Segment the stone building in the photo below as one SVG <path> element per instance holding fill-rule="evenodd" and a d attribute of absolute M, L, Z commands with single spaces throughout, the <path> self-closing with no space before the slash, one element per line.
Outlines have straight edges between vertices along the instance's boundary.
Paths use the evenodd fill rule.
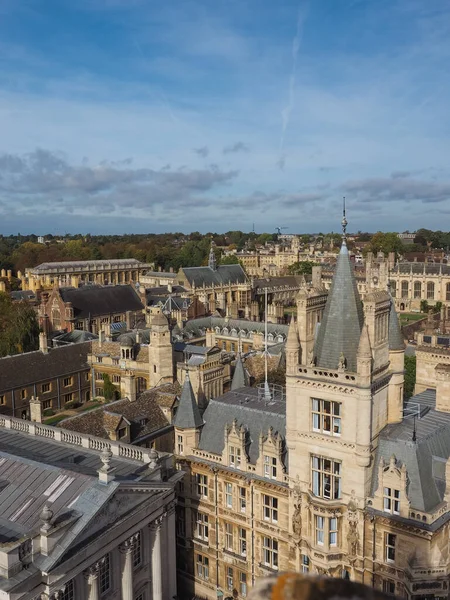
<path fill-rule="evenodd" d="M 160 311 L 152 315 L 150 328 L 126 332 L 113 341 L 110 336 L 106 337 L 102 330 L 98 340 L 92 342 L 92 350 L 89 359 L 92 369 L 92 379 L 96 396 L 103 396 L 103 375 L 107 374 L 112 382 L 121 391 L 121 395 L 132 399 L 145 390 L 166 383 L 173 383 L 175 379 L 175 371 L 171 333 L 167 319 Z"/>
<path fill-rule="evenodd" d="M 395 299 L 396 307 L 401 311 L 419 311 L 421 301 L 426 300 L 429 305 L 434 305 L 438 302 L 442 302 L 446 311 L 446 318 L 450 317 L 450 265 L 439 263 L 420 263 L 418 262 L 408 263 L 398 262 L 388 276 L 391 283 L 392 294 Z"/>
<path fill-rule="evenodd" d="M 42 290 L 50 290 L 56 285 L 60 287 L 69 286 L 77 287 L 81 284 L 89 283 L 102 285 L 117 284 L 130 284 L 138 282 L 142 273 L 152 267 L 135 259 L 112 259 L 106 260 L 71 261 L 43 263 L 33 268 L 27 268 L 24 275 L 19 271 L 17 275 L 22 283 L 22 289 L 35 291 Z"/>
<path fill-rule="evenodd" d="M 89 342 L 67 345 L 48 349 L 45 335 L 41 333 L 40 338 L 40 350 L 6 357 L 0 359 L 0 414 L 26 419 L 30 417 L 30 401 L 33 397 L 38 398 L 43 411 L 51 409 L 56 410 L 62 409 L 67 403 L 88 401 L 91 397 L 90 370 L 88 359 L 90 348 Z"/>
<path fill-rule="evenodd" d="M 111 600 L 166 600 L 176 597 L 175 510 L 174 487 L 177 477 L 171 456 L 125 444 L 69 432 L 4 416 L 0 421 L 0 476 L 2 483 L 0 494 L 0 509 L 2 514 L 0 556 L 0 594 L 6 600 L 97 600 L 102 597 Z"/>
<path fill-rule="evenodd" d="M 404 344 L 393 300 L 385 289 L 370 289 L 361 301 L 345 241 L 345 218 L 344 237 L 329 295 L 324 289 L 311 287 L 300 291 L 297 303 L 297 322 L 291 321 L 286 347 L 286 394 L 277 389 L 241 387 L 211 401 L 201 414 L 189 381 L 185 380 L 175 423 L 175 455 L 180 468 L 184 471 L 178 510 L 178 555 L 179 589 L 203 598 L 230 597 L 245 598 L 254 581 L 263 575 L 286 570 L 313 572 L 360 581 L 392 595 L 412 599 L 447 598 L 450 558 L 448 543 L 450 469 L 449 366 L 439 366 L 438 388 L 403 402 Z"/>
<path fill-rule="evenodd" d="M 174 331 L 174 339 L 196 345 L 216 346 L 229 352 L 238 352 L 240 347 L 243 354 L 255 350 L 262 350 L 264 346 L 264 330 L 265 326 L 263 322 L 253 321 L 246 319 L 233 319 L 213 316 L 189 320 L 182 329 Z M 287 342 L 288 325 L 273 323 L 268 323 L 268 346 L 270 347 Z"/>
<path fill-rule="evenodd" d="M 143 392 L 139 396 L 131 399 L 127 397 L 65 419 L 59 422 L 58 426 L 71 431 L 92 435 L 102 438 L 136 445 L 154 448 L 158 451 L 167 452 L 172 452 L 174 445 L 173 428 L 172 421 L 178 402 L 180 386 L 176 383 L 162 385 Z"/>
<path fill-rule="evenodd" d="M 236 254 L 237 257 L 249 276 L 257 277 L 274 276 L 280 276 L 285 275 L 289 266 L 300 260 L 300 237 L 294 236 L 286 243 L 277 243 L 260 248 L 254 251 L 241 251 Z"/>
<path fill-rule="evenodd" d="M 103 286 L 89 285 L 78 288 L 55 287 L 48 295 L 46 293 L 39 308 L 39 319 L 42 330 L 48 334 L 58 331 L 65 331 L 70 332 L 76 329 L 88 331 L 96 334 L 101 330 L 114 324 L 125 323 L 128 328 L 135 327 L 144 320 L 144 307 L 138 295 L 130 285 Z"/>
<path fill-rule="evenodd" d="M 186 289 L 189 295 L 196 295 L 201 303 L 205 306 L 209 313 L 214 313 L 218 308 L 234 318 L 244 316 L 245 308 L 251 305 L 251 284 L 247 277 L 245 272 L 240 264 L 222 265 L 217 266 L 213 247 L 211 247 L 208 266 L 200 267 L 182 267 L 177 274 L 176 283 Z"/>

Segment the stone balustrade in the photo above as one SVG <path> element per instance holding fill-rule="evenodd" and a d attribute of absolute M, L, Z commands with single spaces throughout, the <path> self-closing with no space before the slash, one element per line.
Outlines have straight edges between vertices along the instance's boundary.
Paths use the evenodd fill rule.
<path fill-rule="evenodd" d="M 0 415 L 0 428 L 14 430 L 27 435 L 63 442 L 67 444 L 101 452 L 107 450 L 111 452 L 113 456 L 134 460 L 148 465 L 152 460 L 149 454 L 150 449 L 121 442 L 108 440 L 87 434 L 79 433 L 48 425 L 33 422 L 8 416 Z M 170 454 L 160 452 L 159 456 L 162 461 L 170 460 Z"/>

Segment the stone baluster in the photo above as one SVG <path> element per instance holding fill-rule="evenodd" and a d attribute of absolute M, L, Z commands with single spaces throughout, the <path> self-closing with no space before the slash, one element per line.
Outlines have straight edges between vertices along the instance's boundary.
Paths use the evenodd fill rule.
<path fill-rule="evenodd" d="M 95 564 L 84 571 L 84 575 L 88 583 L 89 588 L 88 595 L 88 600 L 99 600 L 99 590 L 98 579 L 100 568 L 100 562 L 95 563 Z"/>
<path fill-rule="evenodd" d="M 161 527 L 163 518 L 159 516 L 154 522 L 150 524 L 152 556 L 151 563 L 152 561 L 152 583 L 153 593 L 152 600 L 163 600 L 161 557 Z"/>
<path fill-rule="evenodd" d="M 134 588 L 133 583 L 133 554 L 137 540 L 137 533 L 124 541 L 119 547 L 119 549 L 124 558 L 123 560 L 122 575 L 122 600 L 133 600 L 134 596 L 133 592 Z"/>

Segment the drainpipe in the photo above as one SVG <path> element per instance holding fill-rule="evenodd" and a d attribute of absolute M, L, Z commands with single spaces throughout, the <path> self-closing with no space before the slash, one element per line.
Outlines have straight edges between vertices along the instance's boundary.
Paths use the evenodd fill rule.
<path fill-rule="evenodd" d="M 375 546 L 376 540 L 376 536 L 375 517 L 373 514 L 370 519 L 372 523 L 372 588 L 375 588 L 375 566 L 376 550 Z"/>
<path fill-rule="evenodd" d="M 215 522 L 216 544 L 216 590 L 219 591 L 219 535 L 218 512 L 218 488 L 217 469 L 214 469 L 215 491 Z"/>
<path fill-rule="evenodd" d="M 255 580 L 255 556 L 254 552 L 255 546 L 254 521 L 254 490 L 253 481 L 251 484 L 251 513 L 252 535 L 252 541 L 251 539 L 252 547 L 252 586 L 254 586 Z"/>

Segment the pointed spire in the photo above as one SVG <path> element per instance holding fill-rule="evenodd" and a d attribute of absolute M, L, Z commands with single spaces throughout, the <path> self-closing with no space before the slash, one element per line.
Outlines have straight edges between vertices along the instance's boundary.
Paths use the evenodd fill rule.
<path fill-rule="evenodd" d="M 286 344 L 286 349 L 293 350 L 298 350 L 300 345 L 299 342 L 297 327 L 293 317 L 291 317 Z"/>
<path fill-rule="evenodd" d="M 404 350 L 404 339 L 399 322 L 397 313 L 395 309 L 395 305 L 392 296 L 390 300 L 391 304 L 390 306 L 389 323 L 388 336 L 389 350 Z"/>
<path fill-rule="evenodd" d="M 187 370 L 186 373 L 181 395 L 177 412 L 174 419 L 174 426 L 183 429 L 194 429 L 203 425 L 203 420 L 200 413 L 190 381 L 189 373 Z"/>
<path fill-rule="evenodd" d="M 217 269 L 217 265 L 215 253 L 214 249 L 215 245 L 213 241 L 212 240 L 209 254 L 208 265 L 212 270 L 216 271 Z"/>
<path fill-rule="evenodd" d="M 353 268 L 350 260 L 345 238 L 347 223 L 344 205 L 344 215 L 342 220 L 343 234 L 342 244 L 326 305 L 315 343 L 314 352 L 316 359 L 316 366 L 326 368 L 337 369 L 339 365 L 339 358 L 342 352 L 346 361 L 346 369 L 351 372 L 356 372 L 356 352 L 362 329 L 364 319 L 362 303 L 358 291 Z"/>
<path fill-rule="evenodd" d="M 243 387 L 249 387 L 249 382 L 248 375 L 241 358 L 241 354 L 238 354 L 236 362 L 233 376 L 231 386 L 231 391 L 239 389 Z"/>
<path fill-rule="evenodd" d="M 357 355 L 357 359 L 368 358 L 372 359 L 372 354 L 370 341 L 369 336 L 368 329 L 366 324 L 364 324 L 362 329 L 358 347 Z"/>

